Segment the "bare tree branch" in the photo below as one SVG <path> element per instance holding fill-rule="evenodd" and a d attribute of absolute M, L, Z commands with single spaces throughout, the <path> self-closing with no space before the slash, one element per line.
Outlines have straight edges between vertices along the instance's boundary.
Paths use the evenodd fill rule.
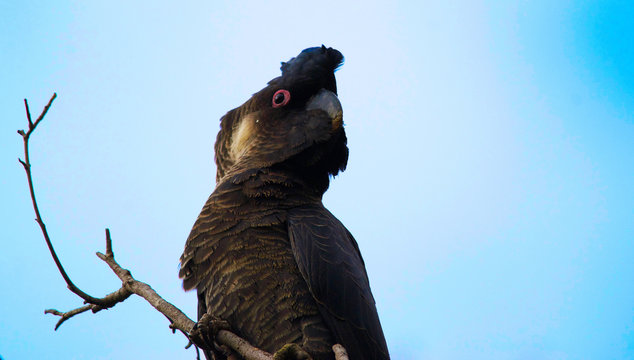
<path fill-rule="evenodd" d="M 34 123 L 32 121 L 30 111 L 27 100 L 24 100 L 29 129 L 25 132 L 24 130 L 18 130 L 18 133 L 23 137 L 25 160 L 19 160 L 26 172 L 32 203 L 36 216 L 36 221 L 40 227 L 52 257 L 57 267 L 65 281 L 69 290 L 79 296 L 85 301 L 92 304 L 107 306 L 107 303 L 100 303 L 101 299 L 95 298 L 87 294 L 74 285 L 64 269 L 55 251 L 43 221 L 37 204 L 31 172 L 31 166 L 28 146 L 30 137 L 38 125 L 43 119 L 55 99 L 57 95 L 55 92 Z"/>
<path fill-rule="evenodd" d="M 36 215 L 36 221 L 39 225 L 53 259 L 69 290 L 83 299 L 86 305 L 66 312 L 50 309 L 45 310 L 45 314 L 51 314 L 61 317 L 55 327 L 55 331 L 66 321 L 74 316 L 90 310 L 94 313 L 113 307 L 118 303 L 124 301 L 133 294 L 142 297 L 169 320 L 172 331 L 179 330 L 190 340 L 187 349 L 192 345 L 190 335 L 196 323 L 188 317 L 179 309 L 165 300 L 148 285 L 133 278 L 130 271 L 121 267 L 116 261 L 112 247 L 112 241 L 109 229 L 106 229 L 106 247 L 105 254 L 97 252 L 97 256 L 106 263 L 122 282 L 121 288 L 101 298 L 94 297 L 84 292 L 73 283 L 63 267 L 54 249 L 37 204 L 31 170 L 31 164 L 29 154 L 29 139 L 50 108 L 57 95 L 55 92 L 34 123 L 33 122 L 27 100 L 24 100 L 28 126 L 28 131 L 18 130 L 18 134 L 22 136 L 24 144 L 24 160 L 18 159 L 26 172 L 33 208 Z M 215 338 L 218 343 L 229 347 L 247 360 L 273 360 L 273 355 L 254 347 L 245 340 L 226 330 L 220 330 Z M 349 360 L 343 346 L 337 344 L 332 347 L 337 360 Z M 196 346 L 197 353 L 199 358 L 198 350 Z"/>
<path fill-rule="evenodd" d="M 60 316 L 60 320 L 56 323 L 55 330 L 56 330 L 67 320 L 76 315 L 92 309 L 96 306 L 94 305 L 85 305 L 85 306 L 65 312 L 61 312 L 55 309 L 46 309 L 44 314 L 52 314 L 58 316 Z"/>
<path fill-rule="evenodd" d="M 178 329 L 187 335 L 191 331 L 195 324 L 195 322 L 189 318 L 181 311 L 172 304 L 168 302 L 161 297 L 148 285 L 133 278 L 130 271 L 121 267 L 115 260 L 112 248 L 112 242 L 109 229 L 106 229 L 106 255 L 97 251 L 97 256 L 108 265 L 122 282 L 122 287 L 118 290 L 108 295 L 116 299 L 121 298 L 121 302 L 131 294 L 135 294 L 143 298 L 170 320 L 172 329 Z"/>

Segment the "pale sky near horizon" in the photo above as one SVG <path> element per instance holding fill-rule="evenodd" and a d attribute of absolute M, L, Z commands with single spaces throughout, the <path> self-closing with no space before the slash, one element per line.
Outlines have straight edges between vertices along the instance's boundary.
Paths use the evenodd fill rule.
<path fill-rule="evenodd" d="M 194 359 L 182 334 L 171 334 L 166 319 L 137 298 L 100 313 L 78 315 L 53 332 L 56 319 L 42 312 L 47 308 L 66 310 L 82 305 L 64 286 L 34 221 L 24 173 L 16 158 L 22 157 L 22 142 L 15 130 L 25 128 L 24 97 L 37 115 L 54 91 L 59 96 L 31 143 L 33 170 L 42 213 L 64 265 L 78 286 L 97 297 L 117 288 L 118 280 L 93 254 L 104 249 L 104 227 L 111 228 L 118 262 L 194 318 L 196 294 L 182 292 L 177 263 L 192 224 L 214 186 L 213 146 L 220 117 L 279 75 L 279 65 L 307 47 L 324 44 L 341 50 L 346 62 L 336 74 L 351 154 L 347 170 L 332 181 L 323 202 L 356 237 L 366 264 L 392 359 L 634 359 L 634 102 L 634 3 L 626 1 L 563 1 L 335 2 L 307 3 L 122 1 L 8 1 L 0 2 L 0 142 L 0 356 L 4 359 Z"/>

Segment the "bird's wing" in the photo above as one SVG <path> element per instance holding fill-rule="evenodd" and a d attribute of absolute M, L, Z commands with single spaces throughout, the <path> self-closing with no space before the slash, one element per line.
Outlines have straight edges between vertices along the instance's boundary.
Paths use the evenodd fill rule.
<path fill-rule="evenodd" d="M 387 347 L 379 320 L 364 264 L 355 240 L 345 227 L 324 206 L 314 205 L 290 209 L 288 215 L 289 235 L 294 255 L 300 271 L 318 304 L 321 313 L 338 342 L 344 346 L 352 359 L 389 359 Z"/>

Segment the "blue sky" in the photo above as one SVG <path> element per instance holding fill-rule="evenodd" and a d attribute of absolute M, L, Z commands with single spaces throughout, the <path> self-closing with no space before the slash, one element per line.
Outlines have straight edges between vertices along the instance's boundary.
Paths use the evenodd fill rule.
<path fill-rule="evenodd" d="M 342 50 L 347 63 L 336 73 L 351 153 L 348 169 L 333 181 L 323 202 L 356 235 L 365 261 L 393 359 L 634 359 L 634 109 L 634 5 L 627 1 L 386 2 L 235 3 L 144 1 L 135 2 L 5 1 L 0 6 L 0 193 L 3 215 L 0 221 L 0 355 L 6 360 L 36 358 L 69 359 L 194 358 L 183 337 L 169 331 L 166 320 L 138 298 L 105 312 L 75 317 L 54 333 L 55 318 L 43 315 L 43 308 L 71 309 L 82 303 L 66 290 L 33 219 L 25 178 L 17 157 L 22 155 L 22 143 L 15 131 L 26 126 L 22 100 L 26 97 L 37 114 L 54 91 L 59 96 L 31 144 L 33 169 L 42 212 L 62 261 L 76 284 L 97 297 L 115 289 L 119 282 L 93 254 L 104 249 L 103 228 L 111 228 L 119 262 L 192 317 L 195 313 L 195 294 L 182 292 L 177 276 L 178 260 L 190 228 L 214 184 L 213 146 L 219 118 L 279 74 L 279 64 L 304 48 L 322 44 Z"/>

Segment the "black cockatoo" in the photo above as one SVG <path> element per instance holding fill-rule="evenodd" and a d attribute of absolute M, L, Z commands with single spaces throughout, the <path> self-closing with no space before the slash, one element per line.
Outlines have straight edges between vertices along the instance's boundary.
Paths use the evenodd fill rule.
<path fill-rule="evenodd" d="M 186 290 L 197 288 L 200 318 L 205 314 L 226 321 L 231 330 L 257 347 L 272 353 L 287 345 L 314 359 L 335 359 L 330 346 L 337 343 L 344 345 L 351 360 L 390 359 L 361 254 L 353 235 L 322 205 L 322 196 L 329 186 L 329 177 L 345 169 L 348 157 L 347 141 L 343 126 L 341 105 L 338 99 L 334 71 L 344 62 L 340 51 L 322 46 L 307 49 L 281 66 L 282 75 L 274 79 L 241 106 L 228 112 L 221 120 L 221 128 L 215 144 L 215 158 L 217 166 L 217 185 L 204 206 L 187 240 L 181 260 L 180 276 Z M 206 354 L 222 360 L 226 355 L 216 347 Z"/>

